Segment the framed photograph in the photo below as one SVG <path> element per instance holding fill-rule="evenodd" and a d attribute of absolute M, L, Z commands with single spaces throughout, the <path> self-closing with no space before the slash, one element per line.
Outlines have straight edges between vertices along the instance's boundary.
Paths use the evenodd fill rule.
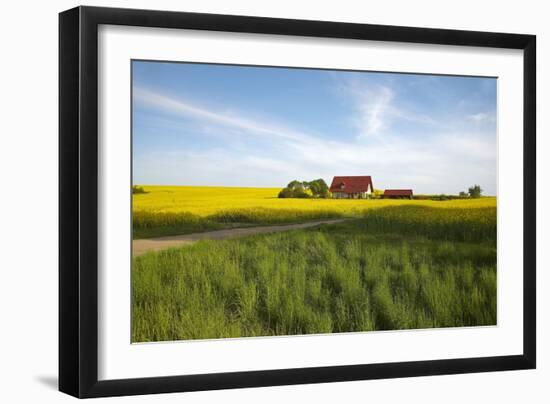
<path fill-rule="evenodd" d="M 175 12 L 80 7 L 60 13 L 59 118 L 60 153 L 59 390 L 79 398 L 524 369 L 536 368 L 535 149 L 535 36 L 526 35 Z"/>

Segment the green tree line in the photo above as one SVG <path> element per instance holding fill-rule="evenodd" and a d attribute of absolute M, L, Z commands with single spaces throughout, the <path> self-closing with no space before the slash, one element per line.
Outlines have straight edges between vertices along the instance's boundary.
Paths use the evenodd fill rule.
<path fill-rule="evenodd" d="M 331 194 L 326 183 L 323 179 L 316 179 L 311 181 L 303 181 L 293 180 L 284 188 L 279 192 L 278 197 L 281 198 L 330 198 Z"/>

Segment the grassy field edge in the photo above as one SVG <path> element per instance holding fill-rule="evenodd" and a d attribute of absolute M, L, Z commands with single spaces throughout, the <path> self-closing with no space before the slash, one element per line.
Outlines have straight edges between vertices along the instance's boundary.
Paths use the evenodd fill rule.
<path fill-rule="evenodd" d="M 280 335 L 492 325 L 496 324 L 496 208 L 446 210 L 412 207 L 371 210 L 359 219 L 344 223 L 318 226 L 314 228 L 221 241 L 203 240 L 192 246 L 146 254 L 133 260 L 132 287 L 132 342 Z"/>

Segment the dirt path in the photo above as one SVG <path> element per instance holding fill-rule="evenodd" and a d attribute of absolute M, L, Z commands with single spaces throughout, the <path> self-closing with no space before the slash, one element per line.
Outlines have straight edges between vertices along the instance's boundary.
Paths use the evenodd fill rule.
<path fill-rule="evenodd" d="M 154 251 L 179 246 L 190 245 L 202 239 L 210 239 L 219 240 L 260 234 L 287 231 L 287 230 L 307 228 L 323 224 L 332 224 L 342 222 L 351 219 L 334 219 L 330 220 L 325 220 L 295 224 L 266 226 L 226 229 L 207 232 L 186 234 L 185 235 L 169 236 L 154 238 L 133 240 L 132 247 L 134 257 L 141 255 L 149 251 Z"/>

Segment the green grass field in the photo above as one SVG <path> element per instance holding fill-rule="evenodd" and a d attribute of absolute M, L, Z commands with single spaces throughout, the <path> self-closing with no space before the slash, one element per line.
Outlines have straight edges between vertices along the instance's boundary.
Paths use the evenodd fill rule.
<path fill-rule="evenodd" d="M 133 258 L 132 287 L 132 342 L 259 336 L 490 325 L 496 325 L 496 199 L 488 198 L 483 200 L 420 203 L 409 201 L 376 205 L 377 201 L 322 201 L 330 211 L 357 218 L 344 223 L 222 241 L 203 240 L 194 245 L 147 254 Z M 216 214 L 216 209 L 203 211 L 159 209 L 157 213 L 167 212 L 176 215 L 192 214 L 199 222 Z M 274 218 L 277 208 L 263 208 Z M 355 202 L 348 205 L 335 204 L 331 207 L 329 202 Z M 299 212 L 294 219 L 304 220 Z M 308 211 L 303 206 L 297 212 Z M 215 227 L 223 222 L 213 221 Z M 296 201 L 300 204 L 315 201 Z M 231 207 L 236 213 L 240 208 Z"/>

